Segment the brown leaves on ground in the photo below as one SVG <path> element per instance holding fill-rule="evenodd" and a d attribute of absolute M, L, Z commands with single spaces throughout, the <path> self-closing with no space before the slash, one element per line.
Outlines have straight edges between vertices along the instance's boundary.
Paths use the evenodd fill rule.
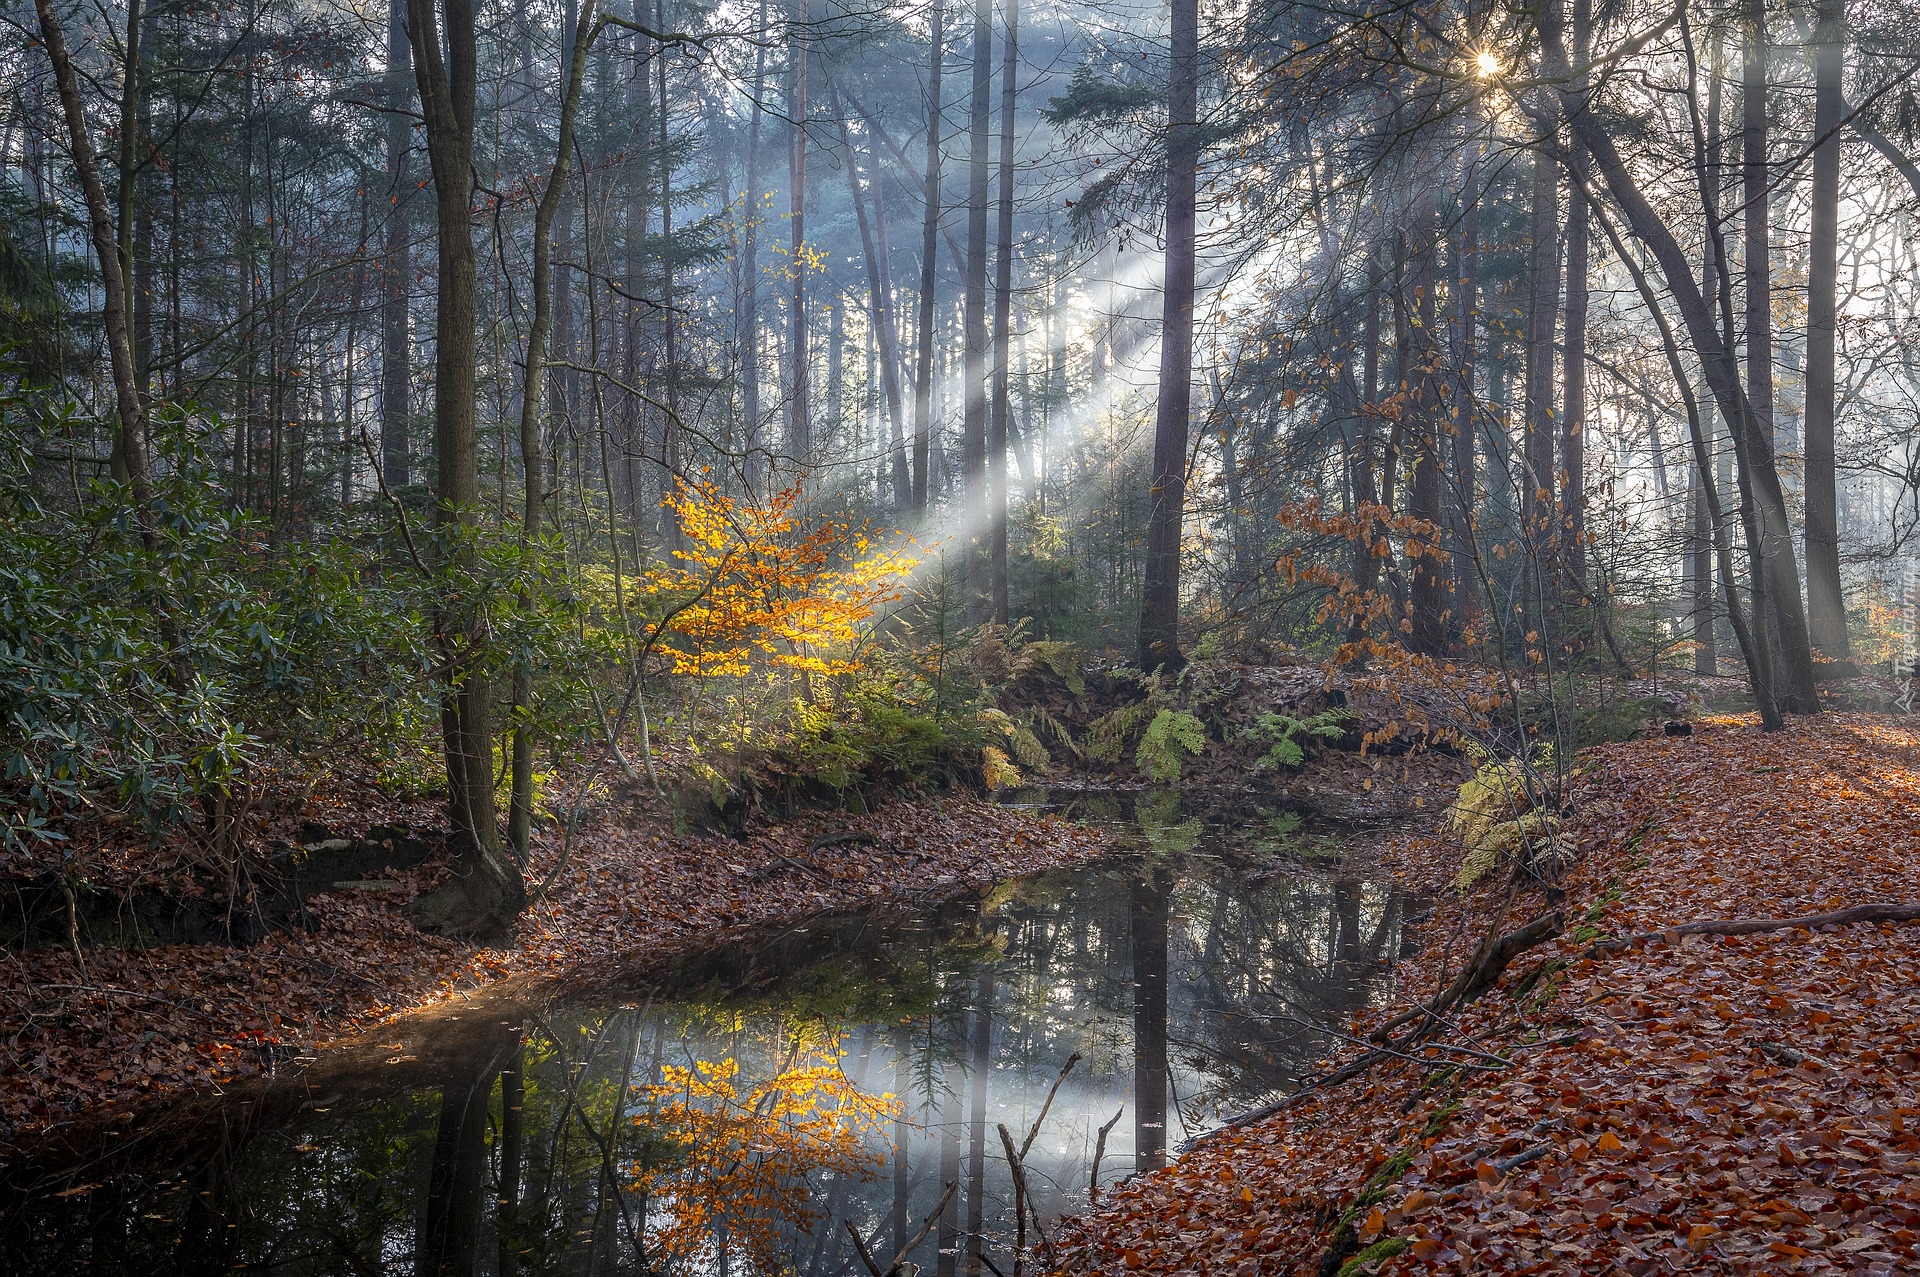
<path fill-rule="evenodd" d="M 1393 1063 L 1262 1124 L 1216 1137 L 1168 1170 L 1108 1195 L 1097 1212 L 1060 1230 L 1059 1272 L 1319 1273 L 1336 1236 L 1351 1231 L 1327 1272 L 1353 1251 L 1352 1273 L 1920 1272 L 1920 925 L 1891 923 L 1686 940 L 1596 956 L 1590 942 L 1698 920 L 1786 916 L 1920 896 L 1920 734 L 1904 720 L 1830 715 L 1768 737 L 1749 723 L 1722 719 L 1687 737 L 1634 741 L 1589 753 L 1574 827 L 1586 856 L 1563 884 L 1569 916 L 1588 923 L 1526 956 L 1417 1063 Z M 1491 889 L 1462 904 L 1446 899 L 1423 929 L 1424 954 L 1400 973 L 1406 1001 L 1432 992 L 1450 958 L 1455 969 L 1501 902 Z M 1459 852 L 1431 842 L 1390 852 L 1404 874 L 1443 884 Z M 1545 906 L 1523 896 L 1501 928 L 1509 931 Z"/>
<path fill-rule="evenodd" d="M 612 814 L 581 830 L 567 872 L 522 918 L 513 949 L 464 945 L 421 933 L 406 918 L 404 906 L 446 879 L 444 855 L 409 873 L 392 873 L 393 890 L 332 892 L 309 899 L 315 930 L 274 933 L 254 946 L 178 945 L 147 949 L 88 949 L 82 969 L 64 948 L 13 954 L 0 970 L 0 1012 L 8 1026 L 0 1062 L 0 1145 L 25 1143 L 77 1120 L 101 1120 L 101 1106 L 126 1107 L 168 1088 L 255 1076 L 307 1047 L 504 976 L 528 979 L 638 977 L 674 954 L 717 945 L 760 926 L 891 898 L 933 899 L 1098 853 L 1104 846 L 1096 833 L 967 798 L 900 805 L 869 815 L 810 813 L 759 831 L 747 839 L 675 834 L 659 820 Z M 538 844 L 528 877 L 538 882 L 550 872 L 558 850 L 555 835 Z M 330 824 L 351 829 L 350 812 L 328 811 Z M 866 837 L 814 844 L 832 832 Z"/>

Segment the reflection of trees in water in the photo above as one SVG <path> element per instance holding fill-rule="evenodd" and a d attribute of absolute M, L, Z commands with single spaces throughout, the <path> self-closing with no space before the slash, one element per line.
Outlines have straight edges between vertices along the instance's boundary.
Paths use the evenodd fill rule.
<path fill-rule="evenodd" d="M 1329 1037 L 1314 1024 L 1339 1024 L 1377 997 L 1398 930 L 1403 898 L 1396 891 L 1351 878 L 1295 880 L 1257 890 L 1222 882 L 1195 887 L 1186 907 L 1205 925 L 1186 928 L 1177 962 L 1183 969 L 1180 983 L 1191 991 L 1191 1002 L 1175 1037 L 1213 1084 L 1188 1099 L 1196 1106 L 1226 1106 L 1299 1084 L 1329 1047 Z"/>
<path fill-rule="evenodd" d="M 979 1271 L 980 1238 L 998 1262 L 1011 1235 L 1011 1178 L 993 1128 L 1024 1132 L 1067 1056 L 1081 1054 L 1025 1167 L 1041 1217 L 1083 1204 L 1097 1131 L 1123 1102 L 1132 1120 L 1116 1128 L 1104 1165 L 1110 1178 L 1163 1159 L 1172 1119 L 1190 1126 L 1298 1078 L 1325 1049 L 1325 1036 L 1290 1019 L 1342 1018 L 1374 993 L 1398 932 L 1401 902 L 1379 886 L 1338 876 L 1247 884 L 1184 857 L 1161 857 L 1152 867 L 1056 873 L 993 897 L 979 913 L 813 925 L 715 965 L 711 991 L 664 1004 L 464 1027 L 457 1049 L 383 1075 L 346 1102 L 228 1127 L 159 1162 L 181 1170 L 164 1184 L 117 1179 L 94 1195 L 45 1205 L 31 1251 L 36 1266 L 198 1273 L 251 1265 L 288 1273 L 739 1274 L 782 1269 L 807 1277 L 861 1273 L 840 1221 L 849 1220 L 888 1254 L 917 1229 L 950 1180 L 959 1188 L 914 1258 L 929 1275 Z"/>

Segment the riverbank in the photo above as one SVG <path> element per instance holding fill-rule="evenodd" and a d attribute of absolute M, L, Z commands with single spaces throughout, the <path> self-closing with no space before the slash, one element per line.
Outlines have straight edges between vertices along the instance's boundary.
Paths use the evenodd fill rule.
<path fill-rule="evenodd" d="M 768 925 L 889 900 L 933 901 L 1108 851 L 1100 833 L 963 795 L 886 806 L 877 813 L 811 812 L 755 829 L 747 838 L 675 832 L 670 817 L 642 812 L 607 811 L 580 831 L 565 868 L 518 922 L 512 947 L 465 944 L 418 931 L 406 906 L 447 879 L 445 853 L 306 899 L 304 926 L 270 933 L 252 945 L 176 944 L 153 948 L 43 947 L 12 956 L 0 973 L 0 1012 L 11 1026 L 0 1065 L 0 1147 L 28 1145 L 75 1127 L 131 1119 L 134 1108 L 269 1071 L 289 1059 L 406 1014 L 503 981 L 552 982 L 640 976 L 677 954 L 718 946 Z M 552 874 L 562 850 L 555 834 L 538 838 L 528 877 L 538 883 Z M 348 813 L 334 811 L 328 823 L 346 829 Z"/>
<path fill-rule="evenodd" d="M 1867 904 L 1913 904 L 1920 875 L 1920 736 L 1909 718 L 1827 714 L 1769 737 L 1745 718 L 1701 721 L 1689 735 L 1629 741 L 1588 751 L 1571 828 L 1582 854 L 1554 891 L 1486 887 L 1463 901 L 1446 889 L 1461 853 L 1439 839 L 1400 843 L 1386 857 L 1398 875 L 1443 901 L 1420 929 L 1423 953 L 1400 968 L 1398 1005 L 1355 1020 L 1352 1045 L 1327 1070 L 1360 1058 L 1370 1033 L 1394 1012 L 1430 998 L 1460 970 L 1479 938 L 1560 911 L 1565 931 L 1514 959 L 1495 988 L 1452 1015 L 1445 1031 L 1277 1114 L 1207 1140 L 1172 1167 L 1107 1194 L 1093 1213 L 1061 1222 L 1055 1271 L 1266 1274 L 1819 1271 L 1894 1274 L 1920 1269 L 1920 923 L 1888 921 L 1727 934 L 1680 934 L 1687 924 L 1796 918 Z"/>

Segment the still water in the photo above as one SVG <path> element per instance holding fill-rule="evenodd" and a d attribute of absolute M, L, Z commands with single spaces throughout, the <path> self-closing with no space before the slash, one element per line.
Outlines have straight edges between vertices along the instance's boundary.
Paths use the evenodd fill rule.
<path fill-rule="evenodd" d="M 1039 875 L 933 911 L 891 910 L 820 919 L 685 963 L 649 987 L 572 1001 L 477 1000 L 448 1014 L 393 1026 L 383 1042 L 295 1070 L 266 1088 L 196 1107 L 80 1164 L 15 1172 L 0 1207 L 0 1269 L 20 1272 L 277 1273 L 866 1274 L 858 1243 L 884 1268 L 905 1244 L 924 1274 L 1012 1271 L 1017 1244 L 1123 1177 L 1161 1164 L 1182 1140 L 1308 1076 L 1352 1011 L 1387 995 L 1407 901 L 1393 889 L 1341 869 L 1339 836 L 1304 836 L 1293 819 L 1248 815 L 1223 829 L 1160 806 L 1105 814 L 1132 850 L 1126 858 Z M 1273 856 L 1307 848 L 1318 868 Z M 1016 1212 L 1016 1156 L 1028 1210 Z"/>

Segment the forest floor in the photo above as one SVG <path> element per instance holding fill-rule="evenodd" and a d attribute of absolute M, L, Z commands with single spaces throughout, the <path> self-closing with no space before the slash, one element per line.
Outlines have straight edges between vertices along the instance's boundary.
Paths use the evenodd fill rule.
<path fill-rule="evenodd" d="M 934 900 L 1110 850 L 1098 833 L 966 796 L 897 803 L 872 814 L 809 812 L 754 830 L 749 838 L 675 833 L 667 818 L 614 810 L 580 833 L 565 870 L 521 918 L 511 947 L 457 942 L 419 932 L 404 911 L 414 899 L 447 879 L 445 853 L 353 889 L 309 897 L 310 928 L 273 932 L 253 945 L 177 944 L 154 948 L 85 947 L 80 962 L 63 946 L 10 954 L 0 973 L 0 1017 L 8 1026 L 0 1069 L 0 1152 L 132 1117 L 135 1108 L 184 1092 L 258 1074 L 303 1051 L 499 980 L 640 979 L 669 958 L 719 946 L 767 925 L 891 899 Z M 303 808 L 337 830 L 377 821 L 347 796 L 320 794 Z M 542 881 L 558 861 L 557 837 L 537 841 L 529 878 Z"/>
<path fill-rule="evenodd" d="M 1553 894 L 1497 884 L 1461 900 L 1447 887 L 1461 852 L 1440 839 L 1409 839 L 1385 853 L 1394 870 L 1442 901 L 1419 929 L 1424 949 L 1398 972 L 1401 1005 L 1425 1001 L 1457 971 L 1484 933 L 1509 932 L 1559 906 L 1568 929 L 1512 962 L 1497 987 L 1450 1016 L 1445 1032 L 1263 1120 L 1219 1133 L 1167 1169 L 1108 1193 L 1092 1213 L 1063 1223 L 1056 1240 L 1059 1273 L 1343 1274 L 1382 1273 L 1920 1272 L 1920 923 L 1891 921 L 1729 935 L 1672 932 L 1700 920 L 1779 919 L 1920 897 L 1920 732 L 1907 717 L 1830 713 L 1767 736 L 1749 719 L 1707 719 L 1691 735 L 1633 740 L 1586 752 L 1571 827 L 1581 854 Z M 1391 1007 L 1351 1026 L 1355 1044 L 1328 1069 L 1357 1058 Z"/>

